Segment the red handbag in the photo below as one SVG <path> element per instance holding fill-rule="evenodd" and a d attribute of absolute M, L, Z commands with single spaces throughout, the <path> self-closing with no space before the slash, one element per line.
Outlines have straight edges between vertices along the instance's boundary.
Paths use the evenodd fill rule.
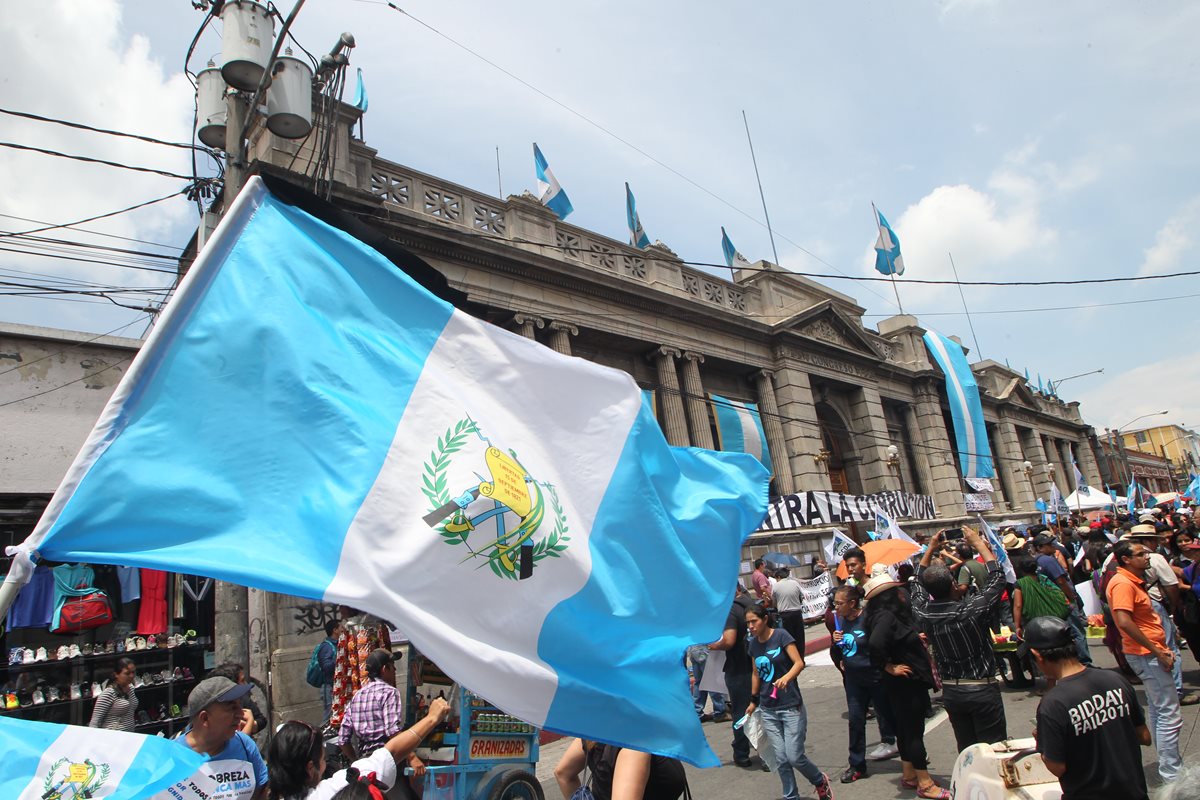
<path fill-rule="evenodd" d="M 103 626 L 114 621 L 111 605 L 107 596 L 104 592 L 97 590 L 84 595 L 64 599 L 58 617 L 58 625 L 50 631 L 56 633 L 75 633 Z"/>

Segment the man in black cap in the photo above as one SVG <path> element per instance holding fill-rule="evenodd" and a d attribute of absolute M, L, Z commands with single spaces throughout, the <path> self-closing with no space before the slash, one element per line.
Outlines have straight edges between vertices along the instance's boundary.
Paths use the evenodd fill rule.
<path fill-rule="evenodd" d="M 266 765 L 253 739 L 238 730 L 242 720 L 242 700 L 251 690 L 251 684 L 238 684 L 226 677 L 208 677 L 195 686 L 188 696 L 189 725 L 175 740 L 196 752 L 207 755 L 209 759 L 189 778 L 154 796 L 154 800 L 258 800 L 265 796 L 268 778 Z"/>
<path fill-rule="evenodd" d="M 1021 651 L 1030 653 L 1046 676 L 1058 682 L 1045 694 L 1038 708 L 1035 734 L 1039 751 L 1048 769 L 1059 779 L 1063 800 L 1147 800 L 1148 794 L 1139 745 L 1146 746 L 1152 742 L 1143 711 L 1129 682 L 1117 671 L 1088 668 L 1079 661 L 1071 629 L 1066 621 L 1055 617 L 1044 616 L 1033 619 L 1025 628 Z"/>
<path fill-rule="evenodd" d="M 400 692 L 396 687 L 396 661 L 402 658 L 402 654 L 380 648 L 372 651 L 364 662 L 369 681 L 353 695 L 340 724 L 336 741 L 350 762 L 370 755 L 403 729 L 402 702 Z M 424 775 L 426 765 L 414 754 L 410 754 L 409 763 L 418 777 Z M 357 753 L 353 742 L 357 738 Z"/>

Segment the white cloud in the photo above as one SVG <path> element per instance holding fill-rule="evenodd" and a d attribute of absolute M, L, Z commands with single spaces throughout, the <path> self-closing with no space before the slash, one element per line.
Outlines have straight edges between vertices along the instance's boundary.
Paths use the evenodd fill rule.
<path fill-rule="evenodd" d="M 1200 197 L 1195 197 L 1187 203 L 1158 230 L 1154 244 L 1144 251 L 1144 257 L 1138 271 L 1138 275 L 1152 275 L 1172 271 L 1180 265 L 1180 259 L 1194 247 L 1193 232 L 1200 223 Z"/>
<path fill-rule="evenodd" d="M 7 108 L 178 142 L 190 141 L 192 89 L 182 74 L 169 75 L 150 55 L 146 38 L 121 34 L 121 7 L 113 0 L 55 0 L 24 5 L 19 13 L 0 15 L 0 47 L 30 81 L 10 74 L 3 84 Z M 0 212 L 59 223 L 114 211 L 183 189 L 184 181 L 38 154 L 7 149 L 0 151 L 0 184 L 7 188 L 0 198 Z M 126 164 L 139 165 L 185 175 L 192 171 L 187 151 L 6 116 L 4 138 L 22 144 Z M 194 210 L 182 198 L 155 205 L 143 212 L 114 217 L 87 227 L 123 236 L 178 243 Z M 111 313 L 95 305 L 9 298 L 1 306 L 5 318 L 95 329 L 134 316 L 113 306 Z M 169 276 L 83 263 L 10 255 L 3 265 L 14 268 L 120 285 L 162 285 Z M 33 226 L 16 220 L 0 218 L 0 230 L 22 230 Z M 63 238 L 80 236 L 61 229 L 47 235 Z"/>
<path fill-rule="evenodd" d="M 1171 356 L 1121 372 L 1106 372 L 1103 382 L 1090 382 L 1091 388 L 1078 396 L 1085 419 L 1101 433 L 1105 427 L 1130 427 L 1130 422 L 1143 415 L 1153 415 L 1166 409 L 1168 414 L 1139 420 L 1133 427 L 1139 428 L 1162 424 L 1179 424 L 1194 427 L 1200 424 L 1200 371 L 1188 368 L 1188 359 Z M 1155 387 L 1162 385 L 1165 376 L 1170 387 L 1170 392 L 1157 391 Z"/>

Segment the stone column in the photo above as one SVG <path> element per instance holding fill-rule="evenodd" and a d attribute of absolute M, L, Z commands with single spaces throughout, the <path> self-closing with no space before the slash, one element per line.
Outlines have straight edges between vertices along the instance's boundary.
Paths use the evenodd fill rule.
<path fill-rule="evenodd" d="M 788 455 L 788 448 L 776 400 L 771 371 L 761 369 L 752 376 L 756 379 L 760 414 L 770 453 L 776 486 L 779 493 L 785 495 L 795 493 L 796 489 Z"/>
<path fill-rule="evenodd" d="M 704 362 L 704 355 L 686 350 L 682 355 L 683 359 L 682 370 L 684 403 L 692 445 L 706 449 L 714 448 L 707 404 L 704 393 L 699 368 L 699 364 Z"/>
<path fill-rule="evenodd" d="M 1022 449 L 1016 426 L 1012 422 L 1002 418 L 997 427 L 997 442 L 1003 458 L 998 462 L 998 468 L 1003 480 L 1007 481 L 1006 491 L 1016 510 L 1024 509 L 1029 510 L 1034 509 L 1035 495 L 1021 467 L 1026 457 Z"/>
<path fill-rule="evenodd" d="M 859 468 L 864 490 L 868 493 L 899 489 L 898 478 L 894 477 L 887 463 L 887 448 L 891 443 L 880 393 L 873 387 L 863 386 L 851 393 L 851 424 L 855 432 L 855 447 L 862 458 Z"/>
<path fill-rule="evenodd" d="M 917 385 L 915 408 L 919 440 L 929 455 L 930 469 L 932 476 L 932 491 L 940 517 L 950 517 L 966 515 L 961 480 L 954 463 L 957 454 L 947 429 L 936 389 L 931 379 Z"/>
<path fill-rule="evenodd" d="M 913 489 L 915 493 L 932 495 L 934 491 L 934 481 L 931 469 L 931 453 L 923 444 L 924 438 L 917 421 L 917 416 L 913 405 L 909 404 L 904 407 L 904 420 L 907 436 L 912 453 L 912 458 L 915 465 L 918 486 Z"/>
<path fill-rule="evenodd" d="M 779 414 L 796 491 L 830 491 L 831 487 L 827 465 L 816 458 L 823 445 L 815 409 L 815 401 L 808 373 L 789 367 L 785 367 L 775 372 L 774 381 Z"/>
<path fill-rule="evenodd" d="M 1077 457 L 1080 469 L 1083 473 L 1089 485 L 1103 491 L 1104 487 L 1098 464 L 1092 444 L 1092 438 L 1085 432 L 1075 443 Z"/>
<path fill-rule="evenodd" d="M 1064 476 L 1064 483 L 1068 485 L 1073 492 L 1076 488 L 1076 483 L 1075 474 L 1071 457 L 1071 449 L 1067 440 L 1055 438 L 1055 441 L 1058 447 L 1058 452 L 1065 469 Z M 1069 492 L 1064 494 L 1065 497 Z"/>
<path fill-rule="evenodd" d="M 564 355 L 572 356 L 570 340 L 570 336 L 578 336 L 578 328 L 570 323 L 556 321 L 550 323 L 548 327 L 550 331 L 549 344 L 553 350 Z"/>
<path fill-rule="evenodd" d="M 681 355 L 679 350 L 663 346 L 652 351 L 649 355 L 656 365 L 659 385 L 658 395 L 663 413 L 664 432 L 669 443 L 674 446 L 689 446 L 688 430 L 683 407 L 675 361 Z"/>
<path fill-rule="evenodd" d="M 1061 459 L 1061 455 L 1052 437 L 1044 434 L 1040 436 L 1046 456 L 1047 463 L 1053 464 L 1055 468 L 1052 481 L 1058 488 L 1064 499 L 1070 492 L 1070 479 L 1066 474 L 1067 470 Z"/>
<path fill-rule="evenodd" d="M 513 322 L 517 325 L 517 329 L 520 334 L 526 338 L 531 339 L 535 339 L 535 329 L 542 329 L 545 325 L 544 320 L 540 317 L 523 313 L 519 313 L 513 316 Z"/>
<path fill-rule="evenodd" d="M 1048 460 L 1042 438 L 1039 434 L 1030 429 L 1022 429 L 1023 447 L 1026 457 L 1033 465 L 1032 482 L 1038 497 L 1049 502 L 1051 481 L 1046 468 Z"/>
<path fill-rule="evenodd" d="M 991 452 L 995 476 L 991 480 L 993 487 L 993 500 L 998 510 L 1012 508 L 1009 499 L 1008 488 L 1002 478 L 1003 470 L 998 456 L 999 450 L 996 444 L 996 427 L 985 423 L 989 446 Z"/>

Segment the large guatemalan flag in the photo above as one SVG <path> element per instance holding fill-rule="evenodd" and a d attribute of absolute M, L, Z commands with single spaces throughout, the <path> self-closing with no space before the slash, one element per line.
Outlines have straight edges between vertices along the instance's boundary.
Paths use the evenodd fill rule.
<path fill-rule="evenodd" d="M 79 798 L 109 798 L 113 800 L 134 800 L 147 797 L 191 776 L 207 758 L 180 744 L 160 737 L 77 726 L 53 724 L 0 716 L 0 747 L 4 753 L 0 773 L 0 796 L 8 800 L 75 800 Z"/>
<path fill-rule="evenodd" d="M 566 356 L 465 314 L 427 291 L 374 248 L 281 199 L 256 178 L 250 181 L 195 264 L 107 407 L 27 545 L 46 558 L 177 570 L 363 609 L 396 623 L 453 678 L 515 716 L 538 726 L 716 766 L 695 716 L 681 659 L 687 644 L 718 639 L 732 599 L 742 542 L 766 514 L 768 474 L 756 460 L 741 454 L 670 448 L 630 375 Z"/>
<path fill-rule="evenodd" d="M 945 375 L 945 382 L 962 474 L 963 478 L 990 478 L 995 476 L 994 468 L 977 384 L 961 345 L 954 341 L 933 331 L 927 331 L 923 337 L 928 350 Z"/>
<path fill-rule="evenodd" d="M 772 469 L 770 453 L 757 404 L 732 400 L 710 393 L 710 400 L 714 413 L 718 435 L 718 446 L 720 450 L 750 454 L 759 460 L 768 470 Z"/>

